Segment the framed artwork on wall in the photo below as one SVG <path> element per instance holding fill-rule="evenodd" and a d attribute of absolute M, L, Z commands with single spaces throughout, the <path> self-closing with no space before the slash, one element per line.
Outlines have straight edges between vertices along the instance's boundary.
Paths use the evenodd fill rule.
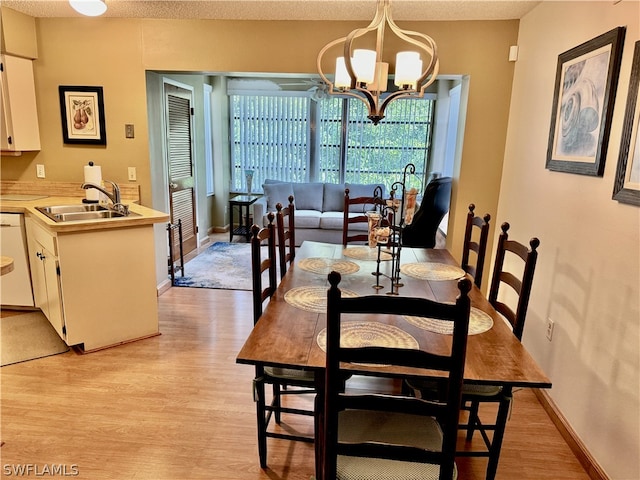
<path fill-rule="evenodd" d="M 603 175 L 610 130 L 612 114 L 618 79 L 626 27 L 618 27 L 559 55 L 557 66 L 546 166 L 549 170 L 596 176 Z"/>
<path fill-rule="evenodd" d="M 106 145 L 106 130 L 104 108 L 103 91 L 102 87 L 76 86 L 59 86 L 59 91 L 63 138 L 64 144 Z"/>
<path fill-rule="evenodd" d="M 621 202 L 640 206 L 640 97 L 639 93 L 640 85 L 640 41 L 636 41 L 634 50 L 628 97 L 625 112 L 620 150 L 612 198 Z"/>

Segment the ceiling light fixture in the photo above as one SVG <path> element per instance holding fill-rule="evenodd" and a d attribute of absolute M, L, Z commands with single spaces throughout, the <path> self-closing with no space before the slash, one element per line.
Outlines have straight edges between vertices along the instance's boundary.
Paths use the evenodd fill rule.
<path fill-rule="evenodd" d="M 329 86 L 328 93 L 335 95 L 346 95 L 358 98 L 368 106 L 368 117 L 376 126 L 384 117 L 385 108 L 392 100 L 403 98 L 423 98 L 426 88 L 435 81 L 439 68 L 436 44 L 432 38 L 424 34 L 400 29 L 392 19 L 390 8 L 390 0 L 378 0 L 376 15 L 368 27 L 354 30 L 346 36 L 330 42 L 320 51 L 317 60 L 317 68 L 322 80 Z M 395 78 L 394 83 L 397 88 L 392 91 L 387 91 L 389 64 L 383 56 L 384 33 L 386 28 L 412 48 L 417 48 L 421 51 L 401 51 L 397 53 L 395 64 Z M 334 82 L 329 81 L 322 68 L 323 57 L 328 50 L 343 43 L 343 56 L 336 57 Z M 361 48 L 354 48 L 354 42 L 372 31 L 376 31 L 375 44 L 375 51 Z M 421 59 L 421 52 L 426 55 L 427 61 Z"/>
<path fill-rule="evenodd" d="M 105 13 L 107 9 L 107 6 L 104 0 L 69 0 L 69 3 L 73 9 L 82 14 L 88 16 L 99 16 Z"/>

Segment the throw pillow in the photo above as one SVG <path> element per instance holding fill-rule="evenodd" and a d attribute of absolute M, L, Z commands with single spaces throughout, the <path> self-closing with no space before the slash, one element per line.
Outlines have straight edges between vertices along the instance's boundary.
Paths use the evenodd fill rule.
<path fill-rule="evenodd" d="M 295 201 L 295 206 L 296 210 L 313 210 L 322 211 L 323 205 L 323 183 L 292 183 Z"/>
<path fill-rule="evenodd" d="M 336 212 L 342 212 L 344 209 L 344 196 L 345 184 L 336 184 L 324 183 L 323 204 L 322 211 L 325 212 L 331 211 Z"/>
<path fill-rule="evenodd" d="M 264 183 L 263 188 L 267 201 L 267 212 L 276 211 L 276 204 L 281 203 L 285 208 L 289 203 L 288 197 L 294 194 L 291 183 Z"/>

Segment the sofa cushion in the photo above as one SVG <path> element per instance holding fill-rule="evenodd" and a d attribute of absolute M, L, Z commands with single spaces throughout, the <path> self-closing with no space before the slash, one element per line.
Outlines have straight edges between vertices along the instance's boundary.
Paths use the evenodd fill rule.
<path fill-rule="evenodd" d="M 323 190 L 323 203 L 322 212 L 342 212 L 344 208 L 344 196 L 345 184 L 337 184 L 325 183 Z"/>
<path fill-rule="evenodd" d="M 285 207 L 289 204 L 288 197 L 294 195 L 293 188 L 291 183 L 264 183 L 263 188 L 267 201 L 267 211 L 276 211 L 276 203 L 280 203 Z"/>
<path fill-rule="evenodd" d="M 343 229 L 344 216 L 342 212 L 323 212 L 320 218 L 320 229 L 339 230 Z"/>
<path fill-rule="evenodd" d="M 344 216 L 342 212 L 323 212 L 320 218 L 319 226 L 321 229 L 338 230 L 343 230 Z M 358 222 L 350 225 L 349 230 L 366 231 L 368 230 L 368 222 Z M 357 213 L 350 213 L 349 216 L 352 217 L 362 215 Z M 296 228 L 298 225 L 296 216 L 296 218 Z"/>
<path fill-rule="evenodd" d="M 344 187 L 349 189 L 349 194 L 350 198 L 365 197 L 373 197 L 375 188 L 379 186 L 382 190 L 382 198 L 386 198 L 385 187 L 383 184 L 358 184 L 346 183 Z M 357 212 L 362 213 L 365 211 L 372 210 L 374 206 L 373 204 L 356 204 L 349 207 L 350 212 Z"/>
<path fill-rule="evenodd" d="M 318 212 L 322 211 L 323 205 L 323 183 L 308 183 L 293 183 L 293 189 L 295 201 L 295 206 L 296 210 L 317 210 Z"/>
<path fill-rule="evenodd" d="M 295 229 L 315 229 L 320 228 L 321 211 L 317 210 L 299 210 L 296 206 L 295 215 Z"/>

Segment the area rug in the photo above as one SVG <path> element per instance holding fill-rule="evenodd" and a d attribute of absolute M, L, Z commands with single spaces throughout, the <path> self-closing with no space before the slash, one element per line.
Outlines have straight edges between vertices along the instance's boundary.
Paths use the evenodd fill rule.
<path fill-rule="evenodd" d="M 67 352 L 69 348 L 60 338 L 55 330 L 46 318 L 41 312 L 30 312 L 22 314 L 0 318 L 0 364 L 4 366 Z"/>
<path fill-rule="evenodd" d="M 199 254 L 193 259 L 185 263 L 184 270 L 184 278 L 179 271 L 175 277 L 174 286 L 218 289 L 241 290 L 252 291 L 251 266 L 251 252 L 249 243 L 237 243 L 215 242 L 203 252 Z"/>

